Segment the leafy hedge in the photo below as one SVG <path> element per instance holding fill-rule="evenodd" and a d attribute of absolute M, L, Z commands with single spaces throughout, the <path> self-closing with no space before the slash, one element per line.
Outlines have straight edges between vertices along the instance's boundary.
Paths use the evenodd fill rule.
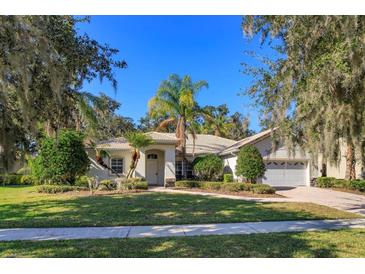
<path fill-rule="evenodd" d="M 117 188 L 117 183 L 113 180 L 110 179 L 106 179 L 101 181 L 98 187 L 98 190 L 109 190 L 107 191 L 116 190 Z"/>
<path fill-rule="evenodd" d="M 81 187 L 66 185 L 41 185 L 37 187 L 37 192 L 42 193 L 52 194 L 68 192 L 77 190 L 78 191 L 83 190 L 87 190 L 89 189 L 85 187 Z"/>
<path fill-rule="evenodd" d="M 122 183 L 120 186 L 120 190 L 130 191 L 131 190 L 147 190 L 148 188 L 148 183 L 145 181 L 136 181 L 132 182 Z"/>
<path fill-rule="evenodd" d="M 254 184 L 246 183 L 232 182 L 228 183 L 220 182 L 211 182 L 191 181 L 177 181 L 175 186 L 179 188 L 197 188 L 201 189 L 218 191 L 227 192 L 241 192 L 239 191 L 251 192 L 257 194 L 275 194 L 275 189 L 269 185 L 263 184 Z"/>
<path fill-rule="evenodd" d="M 232 174 L 226 173 L 228 174 L 224 174 L 223 177 L 223 181 L 226 182 L 233 182 L 233 174 Z"/>
<path fill-rule="evenodd" d="M 356 190 L 361 192 L 365 192 L 365 180 L 359 180 L 361 179 L 354 180 L 348 181 L 350 180 L 341 179 L 337 179 L 333 177 L 320 177 L 316 179 L 316 186 L 322 188 L 340 188 L 352 190 Z"/>
<path fill-rule="evenodd" d="M 200 188 L 202 182 L 198 181 L 176 181 L 175 183 L 175 187 L 180 188 Z"/>

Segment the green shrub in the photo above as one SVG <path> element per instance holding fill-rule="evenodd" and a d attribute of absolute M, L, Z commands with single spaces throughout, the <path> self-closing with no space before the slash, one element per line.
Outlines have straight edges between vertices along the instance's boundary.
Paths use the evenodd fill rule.
<path fill-rule="evenodd" d="M 242 183 L 242 187 L 241 185 L 242 191 L 251 192 L 253 191 L 253 186 L 254 188 L 255 184 L 247 183 Z"/>
<path fill-rule="evenodd" d="M 334 177 L 318 177 L 316 180 L 316 186 L 322 188 L 329 188 L 334 187 L 334 183 L 335 179 Z"/>
<path fill-rule="evenodd" d="M 38 184 L 37 180 L 34 176 L 30 175 L 22 175 L 20 181 L 21 184 L 24 185 L 36 185 Z"/>
<path fill-rule="evenodd" d="M 337 179 L 333 178 L 332 182 L 330 184 L 334 185 L 333 186 L 333 187 L 338 188 L 345 188 L 345 189 L 350 187 L 349 184 L 350 182 L 348 180 L 342 179 Z"/>
<path fill-rule="evenodd" d="M 362 191 L 360 192 L 365 192 L 365 180 L 361 180 L 357 179 L 359 180 L 353 180 L 349 182 L 349 188 L 353 190 Z"/>
<path fill-rule="evenodd" d="M 75 182 L 75 186 L 84 187 L 89 187 L 89 177 L 85 175 L 81 176 L 80 176 L 76 178 Z"/>
<path fill-rule="evenodd" d="M 233 174 L 224 174 L 223 177 L 223 181 L 226 182 L 233 182 Z"/>
<path fill-rule="evenodd" d="M 252 189 L 253 193 L 258 194 L 273 194 L 275 193 L 275 189 L 273 187 L 266 184 L 254 184 L 253 186 L 252 184 Z"/>
<path fill-rule="evenodd" d="M 35 189 L 40 193 L 44 193 L 51 194 L 62 193 L 72 191 L 76 191 L 87 190 L 89 189 L 85 187 L 81 187 L 66 185 L 40 185 Z"/>
<path fill-rule="evenodd" d="M 209 180 L 218 179 L 221 175 L 223 171 L 223 160 L 215 154 L 205 156 L 196 158 L 193 163 L 193 169 L 195 174 L 199 177 L 204 180 Z"/>
<path fill-rule="evenodd" d="M 202 189 L 211 190 L 219 190 L 221 187 L 222 183 L 220 182 L 201 182 L 201 187 Z"/>
<path fill-rule="evenodd" d="M 231 182 L 229 183 L 223 183 L 220 188 L 222 190 L 228 192 L 238 192 L 243 190 L 243 183 L 239 183 Z"/>
<path fill-rule="evenodd" d="M 37 187 L 37 191 L 40 193 L 45 193 L 50 194 L 61 193 L 71 191 L 75 190 L 74 189 L 72 186 L 66 185 L 41 185 Z"/>
<path fill-rule="evenodd" d="M 115 181 L 108 179 L 106 179 L 101 181 L 98 187 L 99 190 L 109 190 L 107 191 L 116 190 L 117 188 L 117 183 Z"/>
<path fill-rule="evenodd" d="M 36 159 L 32 162 L 36 170 L 34 174 L 39 178 L 52 182 L 58 182 L 67 183 L 72 185 L 77 177 L 85 174 L 89 167 L 90 162 L 87 154 L 86 154 L 83 142 L 83 136 L 81 133 L 71 130 L 62 130 L 57 139 L 48 137 L 44 138 L 40 147 L 40 152 Z"/>
<path fill-rule="evenodd" d="M 175 186 L 175 187 L 182 188 L 197 188 L 201 187 L 201 182 L 197 181 L 187 181 L 184 180 L 180 181 L 176 181 Z"/>
<path fill-rule="evenodd" d="M 0 177 L 2 177 L 1 181 L 4 186 L 7 185 L 21 185 L 21 179 L 22 175 L 14 174 L 5 174 Z"/>
<path fill-rule="evenodd" d="M 264 162 L 262 157 L 258 149 L 255 146 L 250 145 L 242 147 L 238 154 L 237 162 L 236 167 L 236 176 L 242 176 L 250 182 L 256 182 L 256 179 L 263 176 L 266 170 Z"/>
<path fill-rule="evenodd" d="M 128 191 L 133 190 L 147 190 L 148 188 L 148 183 L 145 181 L 135 181 L 137 182 L 132 182 L 122 183 L 120 186 L 120 190 Z"/>

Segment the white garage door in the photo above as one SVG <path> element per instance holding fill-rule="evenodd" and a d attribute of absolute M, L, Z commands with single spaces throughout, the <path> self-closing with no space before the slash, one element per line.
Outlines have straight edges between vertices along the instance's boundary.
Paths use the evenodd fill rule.
<path fill-rule="evenodd" d="M 264 177 L 262 178 L 262 182 L 273 186 L 297 186 L 306 185 L 307 179 L 307 162 L 303 161 L 268 161 L 265 163 L 266 167 L 266 171 Z"/>

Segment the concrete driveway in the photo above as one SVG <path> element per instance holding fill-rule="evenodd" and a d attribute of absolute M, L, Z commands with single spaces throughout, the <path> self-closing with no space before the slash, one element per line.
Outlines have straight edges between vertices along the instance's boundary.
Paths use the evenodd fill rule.
<path fill-rule="evenodd" d="M 365 216 L 365 196 L 359 195 L 327 189 L 323 189 L 314 187 L 298 187 L 290 189 L 282 190 L 277 190 L 277 194 L 283 195 L 296 201 L 310 202 L 327 206 L 355 213 L 361 214 Z"/>

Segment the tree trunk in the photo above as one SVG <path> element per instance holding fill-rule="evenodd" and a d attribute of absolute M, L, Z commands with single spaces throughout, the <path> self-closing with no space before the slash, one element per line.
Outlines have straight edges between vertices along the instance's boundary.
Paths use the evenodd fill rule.
<path fill-rule="evenodd" d="M 186 167 L 185 163 L 186 159 L 186 120 L 185 116 L 182 116 L 181 119 L 181 127 L 180 134 L 182 139 L 181 146 L 182 157 L 183 159 L 182 164 L 183 178 L 185 179 L 187 178 L 186 173 Z"/>
<path fill-rule="evenodd" d="M 356 163 L 355 155 L 354 150 L 354 146 L 351 140 L 347 142 L 346 161 L 346 168 L 345 179 L 349 180 L 353 180 L 356 179 L 355 165 Z"/>

